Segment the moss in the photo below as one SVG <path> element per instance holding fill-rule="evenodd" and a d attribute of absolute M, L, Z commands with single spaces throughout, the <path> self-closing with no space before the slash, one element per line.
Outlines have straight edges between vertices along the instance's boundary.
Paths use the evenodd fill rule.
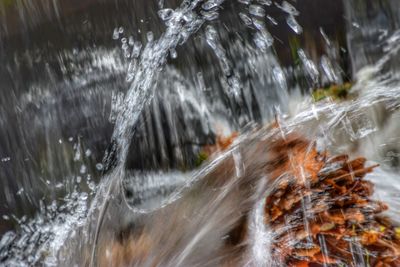
<path fill-rule="evenodd" d="M 10 7 L 14 4 L 14 0 L 0 0 L 0 10 L 3 9 Z"/>
<path fill-rule="evenodd" d="M 202 163 L 208 159 L 208 154 L 204 152 L 200 152 L 197 157 L 196 162 L 195 160 L 196 167 L 200 167 L 198 166 L 202 165 Z"/>
<path fill-rule="evenodd" d="M 335 100 L 345 99 L 349 96 L 352 85 L 351 83 L 345 83 L 341 85 L 332 85 L 328 87 L 324 88 L 316 89 L 312 94 L 313 99 L 316 103 L 317 102 L 329 97 Z"/>

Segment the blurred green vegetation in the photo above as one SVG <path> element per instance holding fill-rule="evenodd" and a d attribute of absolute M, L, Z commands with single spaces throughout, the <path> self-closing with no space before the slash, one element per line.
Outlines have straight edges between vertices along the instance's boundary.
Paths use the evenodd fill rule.
<path fill-rule="evenodd" d="M 207 160 L 208 158 L 208 157 L 207 153 L 203 152 L 200 152 L 197 156 L 195 164 L 197 168 L 198 167 L 201 166 L 203 162 Z"/>
<path fill-rule="evenodd" d="M 335 100 L 339 100 L 347 98 L 349 96 L 352 85 L 351 83 L 345 83 L 341 85 L 331 85 L 327 87 L 314 90 L 312 94 L 313 100 L 316 102 L 320 101 L 326 98 L 331 98 Z"/>
<path fill-rule="evenodd" d="M 13 5 L 14 4 L 14 0 L 0 0 L 0 9 L 9 7 Z"/>

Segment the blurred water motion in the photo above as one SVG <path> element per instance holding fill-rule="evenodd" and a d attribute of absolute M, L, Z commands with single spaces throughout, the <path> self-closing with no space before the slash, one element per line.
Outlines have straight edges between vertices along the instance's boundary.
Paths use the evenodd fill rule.
<path fill-rule="evenodd" d="M 183 18 L 189 26 L 199 22 L 199 30 L 181 29 L 180 20 L 174 26 L 170 20 L 181 1 L 42 1 L 37 3 L 5 1 L 0 2 L 1 24 L 0 110 L 0 165 L 0 232 L 3 236 L 0 245 L 0 261 L 10 265 L 32 265 L 44 261 L 49 265 L 59 265 L 58 259 L 72 259 L 73 252 L 67 249 L 86 245 L 72 238 L 87 224 L 97 224 L 85 219 L 88 213 L 93 217 L 98 216 L 96 203 L 106 202 L 107 182 L 99 183 L 119 175 L 126 176 L 123 194 L 132 198 L 129 205 L 145 204 L 156 205 L 191 177 L 191 173 L 183 173 L 194 169 L 201 148 L 214 143 L 217 135 L 243 130 L 251 123 L 265 124 L 271 122 L 277 114 L 296 115 L 299 110 L 310 112 L 314 106 L 310 97 L 312 89 L 359 79 L 360 106 L 379 97 L 385 100 L 376 104 L 383 112 L 366 111 L 367 116 L 354 115 L 343 127 L 353 129 L 353 134 L 335 135 L 332 145 L 335 149 L 362 152 L 391 172 L 398 168 L 399 130 L 396 96 L 399 58 L 396 52 L 399 4 L 395 1 L 373 0 L 316 3 L 310 0 L 293 2 L 279 1 L 207 1 L 184 14 Z M 136 219 L 124 214 L 123 207 L 117 207 L 112 216 L 122 216 L 113 229 L 126 227 Z M 146 86 L 148 93 L 136 103 L 127 101 L 130 92 L 141 92 Z M 115 148 L 116 144 L 126 149 L 126 161 L 123 157 L 124 172 L 119 173 L 121 151 Z M 112 134 L 115 124 L 125 127 L 121 135 Z M 178 26 L 179 31 L 167 38 L 165 32 Z M 71 243 L 66 250 L 58 251 L 66 239 Z M 378 70 L 374 69 L 386 55 L 387 59 Z M 136 80 L 141 70 L 147 70 L 140 79 Z M 137 111 L 130 113 L 129 104 Z M 129 116 L 122 116 L 125 107 Z M 104 233 L 104 240 L 113 232 Z M 156 49 L 152 42 L 163 49 Z"/>

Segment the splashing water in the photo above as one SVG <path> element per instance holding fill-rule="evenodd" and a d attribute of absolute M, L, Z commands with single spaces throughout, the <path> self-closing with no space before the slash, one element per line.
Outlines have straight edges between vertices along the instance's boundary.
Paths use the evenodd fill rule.
<path fill-rule="evenodd" d="M 6 266 L 112 266 L 284 266 L 282 259 L 275 258 L 271 248 L 277 237 L 266 222 L 265 215 L 266 198 L 275 192 L 285 175 L 273 182 L 273 170 L 266 174 L 262 168 L 275 163 L 277 157 L 272 150 L 273 140 L 289 138 L 294 133 L 300 133 L 310 140 L 317 140 L 318 151 L 367 155 L 371 160 L 382 161 L 376 147 L 379 142 L 385 147 L 384 134 L 396 138 L 391 132 L 381 134 L 379 112 L 393 116 L 391 126 L 397 128 L 396 115 L 400 105 L 400 81 L 396 72 L 388 70 L 394 57 L 398 57 L 400 32 L 395 32 L 382 43 L 384 55 L 371 65 L 360 70 L 352 90 L 358 97 L 338 103 L 330 98 L 314 103 L 311 97 L 297 97 L 289 82 L 287 69 L 281 66 L 272 48 L 275 41 L 262 18 L 268 17 L 273 26 L 278 24 L 268 13 L 273 1 L 239 1 L 245 8 L 237 14 L 243 25 L 253 31 L 251 45 L 240 38 L 227 43 L 223 26 L 217 23 L 224 4 L 223 0 L 185 1 L 175 9 L 166 7 L 165 1 L 158 1 L 158 15 L 165 24 L 165 30 L 157 40 L 152 32 L 147 33 L 147 43 L 143 46 L 132 38 L 121 38 L 123 56 L 127 61 L 126 66 L 111 53 L 107 60 L 91 59 L 101 68 L 107 68 L 111 76 L 127 71 L 126 76 L 130 84 L 128 92 L 114 95 L 113 112 L 109 118 L 116 123 L 111 138 L 111 148 L 98 168 L 107 170 L 98 186 L 89 178 L 80 178 L 78 184 L 87 183 L 87 192 L 76 187 L 65 197 L 48 205 L 42 203 L 42 208 L 34 219 L 15 217 L 20 227 L 18 232 L 7 232 L 0 240 L 0 261 Z M 196 36 L 203 45 L 202 49 L 212 49 L 212 63 L 219 67 L 221 74 L 204 73 L 190 65 L 184 71 L 168 62 L 181 58 L 180 48 L 192 40 Z M 226 150 L 213 156 L 197 169 L 188 167 L 186 154 L 199 154 L 204 146 L 197 132 L 202 132 L 207 138 L 218 132 L 218 126 L 227 132 L 238 131 L 242 132 Z M 311 87 L 319 86 L 324 74 L 331 83 L 344 80 L 327 54 L 322 57 L 320 68 L 302 48 L 296 48 L 295 52 L 304 75 L 311 79 Z M 377 184 L 376 196 L 385 201 L 392 208 L 388 213 L 393 220 L 400 221 L 397 211 L 398 182 L 396 170 L 380 168 L 367 178 Z M 295 19 L 301 14 L 290 3 L 284 1 L 274 6 L 285 13 L 286 23 L 296 35 L 301 35 L 303 28 Z M 150 160 L 159 170 L 128 171 L 129 157 L 144 158 L 146 149 L 161 155 Z M 309 222 L 312 199 L 306 196 L 302 200 L 302 221 L 307 232 L 311 235 Z M 80 140 L 75 147 L 75 162 L 91 155 L 91 150 L 82 151 Z M 148 136 L 155 140 L 132 143 L 136 134 Z M 100 78 L 94 73 L 76 83 L 85 84 Z M 363 252 L 355 243 L 350 252 L 355 257 Z M 79 169 L 81 176 L 87 173 L 87 167 L 83 162 Z M 178 163 L 172 167 L 179 170 L 169 170 L 171 158 L 175 158 Z M 112 39 L 119 39 L 123 31 L 117 28 Z M 176 144 L 194 142 L 185 150 Z M 278 127 L 260 126 L 271 123 L 275 119 Z M 32 97 L 27 94 L 24 99 L 27 107 Z M 321 240 L 322 250 L 327 251 L 325 240 Z M 186 136 L 182 138 L 179 128 L 180 123 Z M 307 178 L 302 169 L 301 175 L 306 185 Z M 362 256 L 354 261 L 366 264 Z M 292 226 L 289 222 L 283 227 L 289 231 Z M 388 191 L 388 184 L 395 184 L 394 189 Z M 133 146 L 140 152 L 132 152 Z M 330 47 L 331 43 L 322 32 Z M 242 234 L 248 236 L 244 242 Z M 146 115 L 151 118 L 149 124 Z M 142 122 L 146 127 L 140 128 Z"/>
<path fill-rule="evenodd" d="M 199 29 L 204 22 L 203 18 L 196 15 L 193 11 L 197 6 L 200 1 L 184 2 L 181 7 L 174 11 L 170 11 L 172 16 L 166 21 L 167 28 L 165 34 L 158 40 L 154 42 L 153 37 L 148 37 L 148 43 L 142 52 L 139 64 L 133 69 L 134 75 L 134 79 L 132 85 L 125 98 L 122 110 L 117 118 L 113 138 L 117 142 L 119 158 L 119 164 L 124 164 L 127 156 L 130 140 L 132 139 L 134 126 L 144 105 L 152 93 L 150 90 L 152 82 L 156 80 L 155 76 L 165 63 L 167 55 L 171 49 L 175 49 L 179 43 L 183 44 L 190 36 Z"/>

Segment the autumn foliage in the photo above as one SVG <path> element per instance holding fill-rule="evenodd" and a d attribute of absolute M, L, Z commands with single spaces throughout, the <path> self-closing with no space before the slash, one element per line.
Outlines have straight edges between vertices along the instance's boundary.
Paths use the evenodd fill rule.
<path fill-rule="evenodd" d="M 319 152 L 314 144 L 300 137 L 289 137 L 288 139 L 275 141 L 273 147 L 282 159 L 276 161 L 273 177 L 278 180 L 278 185 L 271 195 L 267 197 L 265 208 L 265 220 L 275 235 L 272 251 L 274 258 L 290 266 L 400 266 L 400 242 L 395 228 L 389 220 L 379 215 L 388 208 L 384 203 L 371 199 L 373 192 L 373 184 L 363 179 L 366 174 L 373 171 L 376 166 L 366 167 L 366 159 L 361 157 L 350 161 L 347 155 L 332 156 L 327 152 Z"/>

